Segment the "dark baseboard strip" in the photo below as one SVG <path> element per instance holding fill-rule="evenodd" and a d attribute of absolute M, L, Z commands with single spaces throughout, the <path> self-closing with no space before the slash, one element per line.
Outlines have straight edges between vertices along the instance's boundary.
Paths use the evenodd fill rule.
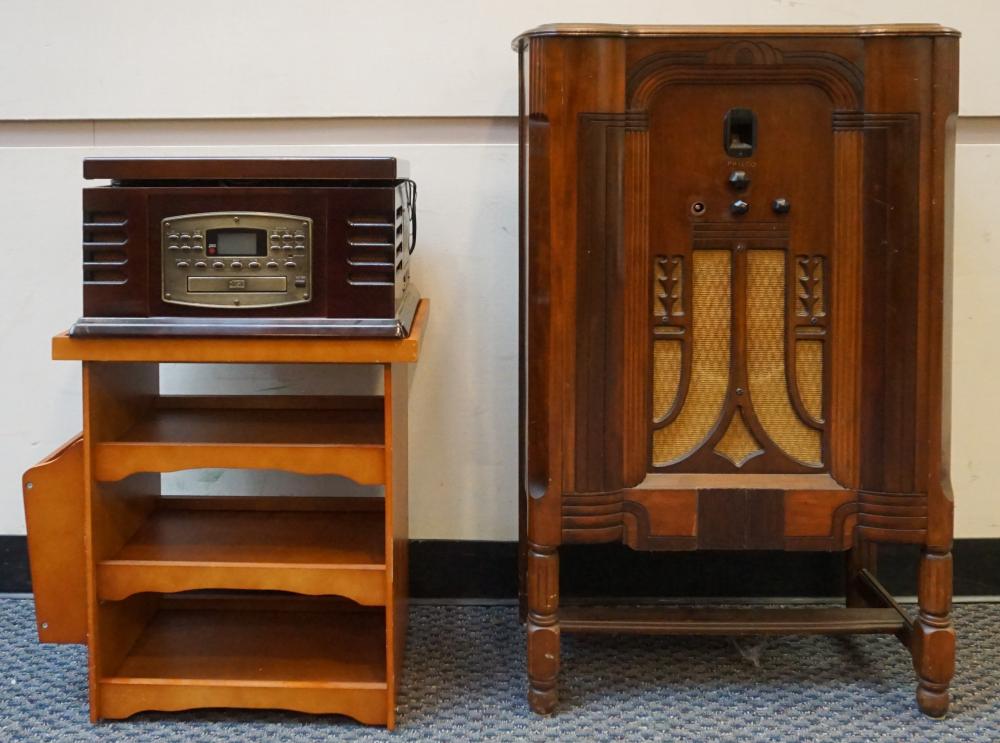
<path fill-rule="evenodd" d="M 622 545 L 565 546 L 560 550 L 561 590 L 564 600 L 576 598 L 586 603 L 601 599 L 648 598 L 720 600 L 756 597 L 762 599 L 827 598 L 843 595 L 844 553 L 714 552 L 636 552 Z M 517 543 L 446 540 L 416 540 L 410 544 L 410 594 L 415 599 L 504 601 L 517 598 Z M 955 595 L 965 597 L 995 597 L 1000 595 L 1000 539 L 961 539 L 955 541 Z M 879 549 L 878 574 L 881 581 L 896 596 L 915 595 L 918 547 L 883 544 Z M 0 593 L 28 593 L 31 589 L 25 536 L 0 536 Z"/>

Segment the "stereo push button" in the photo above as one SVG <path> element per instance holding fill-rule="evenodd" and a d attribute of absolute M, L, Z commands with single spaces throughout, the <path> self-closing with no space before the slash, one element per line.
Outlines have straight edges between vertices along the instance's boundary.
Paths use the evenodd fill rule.
<path fill-rule="evenodd" d="M 256 261 L 252 261 L 248 263 L 248 268 L 252 270 L 259 270 L 261 266 L 262 265 L 258 262 Z"/>
<path fill-rule="evenodd" d="M 194 264 L 195 269 L 203 270 L 207 268 L 207 264 L 203 261 L 199 261 Z"/>
<path fill-rule="evenodd" d="M 216 261 L 212 263 L 212 268 L 216 270 L 221 270 L 225 268 L 225 263 L 224 263 L 220 261 Z"/>
<path fill-rule="evenodd" d="M 279 268 L 279 264 L 277 262 L 273 261 L 269 261 L 265 266 L 269 269 L 275 269 Z"/>
<path fill-rule="evenodd" d="M 234 261 L 230 264 L 230 268 L 238 271 L 243 269 L 243 264 L 238 261 Z"/>

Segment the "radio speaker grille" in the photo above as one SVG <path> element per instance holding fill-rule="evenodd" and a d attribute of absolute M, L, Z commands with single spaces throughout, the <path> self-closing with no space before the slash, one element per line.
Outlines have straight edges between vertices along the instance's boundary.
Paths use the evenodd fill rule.
<path fill-rule="evenodd" d="M 776 250 L 750 250 L 747 254 L 747 361 L 748 383 L 754 412 L 770 439 L 790 457 L 804 464 L 818 467 L 821 463 L 821 433 L 802 422 L 789 399 L 785 360 L 785 252 Z"/>
<path fill-rule="evenodd" d="M 683 458 L 698 448 L 712 431 L 723 409 L 729 382 L 731 322 L 731 253 L 726 250 L 699 250 L 694 252 L 692 262 L 691 368 L 687 396 L 677 417 L 669 424 L 654 431 L 652 445 L 654 466 L 664 466 Z M 658 364 L 654 358 L 654 391 L 657 385 L 656 376 L 666 381 L 680 376 L 680 353 L 673 356 L 662 356 Z M 670 398 L 668 386 L 667 394 L 661 393 L 661 400 Z"/>

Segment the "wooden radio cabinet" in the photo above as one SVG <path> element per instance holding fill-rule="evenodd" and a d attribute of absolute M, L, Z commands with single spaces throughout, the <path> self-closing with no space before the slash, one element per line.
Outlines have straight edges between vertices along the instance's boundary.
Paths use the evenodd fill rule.
<path fill-rule="evenodd" d="M 954 661 L 954 632 L 950 621 L 953 503 L 948 474 L 950 207 L 957 97 L 958 32 L 934 25 L 867 27 L 637 27 L 560 25 L 536 28 L 515 39 L 521 77 L 522 541 L 531 705 L 544 714 L 556 707 L 560 631 L 747 634 L 890 632 L 910 649 L 918 678 L 917 702 L 932 717 L 946 713 Z M 847 552 L 846 608 L 721 610 L 559 607 L 559 546 L 620 541 L 637 550 L 818 550 Z M 874 577 L 877 543 L 920 544 L 919 609 L 911 620 Z"/>

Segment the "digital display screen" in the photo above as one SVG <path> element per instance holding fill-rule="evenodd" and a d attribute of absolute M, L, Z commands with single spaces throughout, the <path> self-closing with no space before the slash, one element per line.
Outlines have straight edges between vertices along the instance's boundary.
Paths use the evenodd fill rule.
<path fill-rule="evenodd" d="M 265 256 L 267 251 L 266 240 L 266 231 L 255 229 L 217 229 L 208 231 L 208 254 L 220 256 Z"/>

